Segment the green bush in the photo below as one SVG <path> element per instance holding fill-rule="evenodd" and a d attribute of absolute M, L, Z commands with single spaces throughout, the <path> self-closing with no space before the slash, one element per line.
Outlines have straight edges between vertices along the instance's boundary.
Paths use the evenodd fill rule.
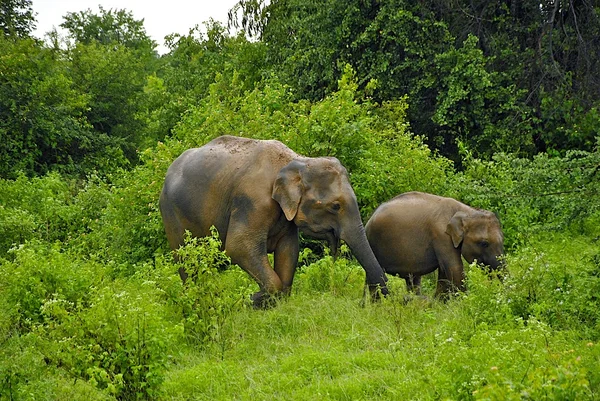
<path fill-rule="evenodd" d="M 78 184 L 73 180 L 63 177 L 57 173 L 50 173 L 41 177 L 29 178 L 22 174 L 14 180 L 6 180 L 0 179 L 0 257 L 12 247 L 24 243 L 28 240 L 59 241 L 68 241 L 80 235 L 84 235 L 90 231 L 90 225 L 101 216 L 108 202 L 108 189 L 106 184 L 96 176 L 91 176 L 82 184 Z"/>
<path fill-rule="evenodd" d="M 330 256 L 327 248 L 325 248 L 325 256 L 310 263 L 303 263 L 313 259 L 312 252 L 309 248 L 305 248 L 301 254 L 299 266 L 295 276 L 294 293 L 313 294 L 326 292 L 330 292 L 337 295 L 348 295 L 364 285 L 365 281 L 363 269 L 357 264 L 352 262 L 352 257 L 349 248 L 343 244 L 337 258 Z"/>
<path fill-rule="evenodd" d="M 238 311 L 250 305 L 250 294 L 256 285 L 244 271 L 236 266 L 231 266 L 230 260 L 221 249 L 221 242 L 217 232 L 213 226 L 211 236 L 203 238 L 190 237 L 189 231 L 184 245 L 176 253 L 181 266 L 188 275 L 183 287 L 183 291 L 175 301 L 181 306 L 183 314 L 183 322 L 186 337 L 196 346 L 208 348 L 212 345 L 216 345 L 222 358 L 227 348 L 231 346 L 233 339 L 231 335 L 232 329 L 232 317 Z"/>
<path fill-rule="evenodd" d="M 168 321 L 155 284 L 150 281 L 131 280 L 127 282 L 114 281 L 107 285 L 91 288 L 89 307 L 77 307 L 64 299 L 50 299 L 41 307 L 45 322 L 37 326 L 37 333 L 40 339 L 40 346 L 48 363 L 67 372 L 74 377 L 86 380 L 97 388 L 105 390 L 120 400 L 158 399 L 168 357 L 166 351 L 175 344 L 175 339 L 181 338 L 181 332 L 177 321 Z"/>
<path fill-rule="evenodd" d="M 572 327 L 577 327 L 581 334 L 595 340 L 599 339 L 600 317 L 597 306 L 600 299 L 599 253 L 594 241 L 578 236 L 562 234 L 536 241 L 537 245 L 523 246 L 516 255 L 511 255 L 508 259 L 510 274 L 505 284 L 508 298 L 514 314 L 525 319 L 531 316 L 546 322 L 556 329 L 566 330 Z"/>
<path fill-rule="evenodd" d="M 457 175 L 447 190 L 450 195 L 471 205 L 493 211 L 499 214 L 505 236 L 505 244 L 509 250 L 519 245 L 526 244 L 529 236 L 537 232 L 571 229 L 576 233 L 584 233 L 591 236 L 599 235 L 597 222 L 600 217 L 600 198 L 596 195 L 600 190 L 600 181 L 598 177 L 600 162 L 600 145 L 594 152 L 570 151 L 563 157 L 540 154 L 532 159 L 525 159 L 507 154 L 496 154 L 491 161 L 485 161 L 471 157 L 467 151 L 465 161 L 465 171 Z"/>
<path fill-rule="evenodd" d="M 105 205 L 100 216 L 89 222 L 88 233 L 71 241 L 71 245 L 84 255 L 89 255 L 111 265 L 113 276 L 129 276 L 134 274 L 138 266 L 153 260 L 155 254 L 162 254 L 167 252 L 168 247 L 158 206 L 159 196 L 168 166 L 183 150 L 180 144 L 172 140 L 168 146 L 160 142 L 154 149 L 149 149 L 141 155 L 142 164 L 130 171 L 124 171 L 114 176 L 110 187 L 103 193 Z"/>
<path fill-rule="evenodd" d="M 48 365 L 47 361 L 38 346 L 39 340 L 33 333 L 22 337 L 15 336 L 7 340 L 2 340 L 0 350 L 0 400 L 31 400 L 42 401 L 65 400 L 84 400 L 97 401 L 115 399 L 104 391 L 96 388 L 86 381 L 82 380 L 73 380 L 72 376 L 63 371 L 57 371 L 54 366 Z"/>
<path fill-rule="evenodd" d="M 50 241 L 63 238 L 72 228 L 74 211 L 71 206 L 73 202 L 73 188 L 70 182 L 62 179 L 60 175 L 53 173 L 42 177 L 29 179 L 23 173 L 14 180 L 8 180 L 0 179 L 0 253 L 4 253 L 13 246 L 20 244 L 29 239 L 42 239 Z"/>
<path fill-rule="evenodd" d="M 594 400 L 594 392 L 590 387 L 589 375 L 590 369 L 595 370 L 595 366 L 589 364 L 599 357 L 597 348 L 589 344 L 590 349 L 583 358 L 572 350 L 552 353 L 548 358 L 548 363 L 531 370 L 519 381 L 509 379 L 497 369 L 493 370 L 486 383 L 480 388 L 472 392 L 475 400 L 578 400 Z"/>
<path fill-rule="evenodd" d="M 102 265 L 89 261 L 83 261 L 76 258 L 73 254 L 62 251 L 60 243 L 48 244 L 37 241 L 33 241 L 22 245 L 10 251 L 9 255 L 12 260 L 0 259 L 0 292 L 6 306 L 11 312 L 12 319 L 11 326 L 16 328 L 21 334 L 30 330 L 34 326 L 43 322 L 43 313 L 42 308 L 45 303 L 52 300 L 70 305 L 74 309 L 90 304 L 90 297 L 88 290 L 92 287 L 99 285 L 103 278 L 105 270 Z"/>

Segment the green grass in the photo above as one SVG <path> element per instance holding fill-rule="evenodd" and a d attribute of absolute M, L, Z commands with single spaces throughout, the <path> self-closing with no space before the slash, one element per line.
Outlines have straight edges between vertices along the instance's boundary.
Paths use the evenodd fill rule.
<path fill-rule="evenodd" d="M 14 326 L 19 309 L 5 301 L 1 312 L 0 399 L 159 399 L 159 400 L 594 400 L 600 398 L 600 312 L 597 311 L 600 275 L 598 274 L 598 250 L 594 239 L 558 233 L 550 238 L 537 237 L 507 257 L 510 275 L 502 283 L 471 266 L 467 274 L 468 291 L 448 301 L 415 300 L 405 304 L 403 279 L 390 278 L 391 296 L 378 303 L 362 304 L 362 271 L 357 265 L 342 258 L 334 262 L 330 257 L 299 269 L 292 297 L 282 300 L 273 310 L 253 310 L 247 302 L 237 302 L 235 309 L 223 306 L 235 293 L 203 305 L 202 291 L 196 293 L 198 304 L 210 309 L 196 318 L 207 319 L 220 315 L 220 326 L 206 325 L 204 340 L 186 336 L 194 319 L 183 323 L 181 306 L 182 289 L 172 264 L 163 259 L 125 280 L 88 278 L 97 288 L 92 288 L 81 298 L 86 305 L 73 309 L 56 300 L 45 304 L 44 318 L 23 328 Z M 245 291 L 254 285 L 234 268 L 206 276 L 207 280 L 224 280 Z M 53 291 L 70 290 L 69 299 L 79 299 L 74 293 L 82 283 L 68 280 L 58 272 Z M 35 265 L 28 252 L 21 259 L 23 265 L 10 264 L 11 269 L 31 268 Z M 63 254 L 47 253 L 46 267 L 55 259 L 70 267 Z M 435 287 L 430 279 L 425 288 L 431 294 Z M 71 269 L 87 266 L 76 261 L 72 261 Z M 105 349 L 102 359 L 93 350 Z M 44 285 L 36 282 L 36 295 Z"/>
<path fill-rule="evenodd" d="M 588 385 L 585 368 L 595 366 L 600 356 L 600 347 L 578 337 L 576 333 L 552 331 L 547 325 L 537 322 L 515 322 L 502 329 L 476 325 L 460 300 L 447 303 L 399 305 L 398 299 L 387 300 L 380 305 L 358 306 L 357 299 L 324 296 L 296 296 L 273 310 L 265 312 L 249 311 L 236 316 L 235 335 L 238 340 L 235 346 L 226 352 L 223 360 L 208 353 L 199 354 L 189 349 L 182 349 L 178 365 L 169 367 L 164 387 L 165 399 L 270 399 L 293 400 L 318 399 L 344 400 L 377 399 L 387 400 L 410 399 L 475 399 L 479 393 L 519 394 L 529 389 L 538 391 L 537 386 L 554 385 L 557 379 L 552 378 L 566 370 L 582 383 L 562 381 L 556 385 L 567 386 L 577 394 Z M 538 373 L 543 376 L 543 383 L 537 384 L 531 376 Z"/>
<path fill-rule="evenodd" d="M 600 345 L 596 343 L 600 333 L 575 317 L 568 322 L 553 322 L 553 314 L 546 310 L 538 316 L 519 316 L 523 309 L 512 300 L 532 291 L 532 283 L 524 279 L 527 273 L 543 271 L 536 283 L 549 286 L 592 260 L 595 251 L 590 240 L 579 238 L 564 245 L 569 237 L 565 234 L 547 241 L 539 239 L 521 252 L 509 256 L 510 275 L 504 283 L 489 279 L 473 268 L 468 275 L 471 291 L 446 303 L 415 301 L 403 304 L 404 282 L 393 278 L 391 285 L 395 295 L 378 304 L 360 306 L 361 290 L 359 282 L 353 282 L 345 295 L 296 293 L 273 310 L 265 311 L 246 310 L 236 314 L 231 335 L 236 342 L 221 358 L 214 352 L 198 353 L 190 349 L 181 349 L 177 364 L 169 367 L 163 388 L 165 399 L 184 400 L 192 399 L 369 400 L 424 399 L 597 399 L 599 388 Z M 560 292 L 552 286 L 532 304 L 532 311 L 558 299 L 549 296 Z M 564 313 L 574 306 L 563 303 L 565 310 L 556 309 L 555 313 Z M 297 280 L 311 279 L 300 274 Z"/>

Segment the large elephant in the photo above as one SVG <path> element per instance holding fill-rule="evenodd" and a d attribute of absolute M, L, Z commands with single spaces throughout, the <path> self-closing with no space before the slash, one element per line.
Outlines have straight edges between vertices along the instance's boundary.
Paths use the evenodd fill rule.
<path fill-rule="evenodd" d="M 160 208 L 169 244 L 174 251 L 183 244 L 185 230 L 198 237 L 210 235 L 210 226 L 216 227 L 229 257 L 256 280 L 261 290 L 252 296 L 256 307 L 268 306 L 273 297 L 290 292 L 298 260 L 299 248 L 298 229 L 310 236 L 329 241 L 333 254 L 337 252 L 340 239 L 344 240 L 366 272 L 366 281 L 374 298 L 387 293 L 386 277 L 371 249 L 366 238 L 355 195 L 349 182 L 347 171 L 336 158 L 328 157 L 310 158 L 298 155 L 279 141 L 271 140 L 255 140 L 230 136 L 222 136 L 199 148 L 187 150 L 172 163 L 168 170 L 160 198 Z M 274 269 L 270 265 L 267 254 L 274 252 Z M 180 268 L 180 276 L 185 281 L 186 273 Z"/>
<path fill-rule="evenodd" d="M 421 277 L 438 269 L 438 280 L 436 295 L 444 295 L 455 290 L 462 290 L 464 275 L 461 254 L 467 262 L 471 263 L 475 260 L 494 269 L 500 268 L 503 251 L 503 234 L 499 220 L 492 212 L 473 208 L 454 199 L 418 192 L 409 192 L 398 196 L 378 207 L 366 225 L 366 234 L 374 253 L 386 273 L 396 275 L 406 280 L 408 290 L 420 294 Z"/>

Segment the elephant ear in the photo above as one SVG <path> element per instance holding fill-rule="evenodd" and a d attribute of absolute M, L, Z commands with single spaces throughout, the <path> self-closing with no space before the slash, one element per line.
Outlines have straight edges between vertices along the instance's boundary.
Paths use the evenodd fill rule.
<path fill-rule="evenodd" d="M 292 221 L 295 217 L 297 213 L 303 190 L 302 176 L 301 173 L 306 167 L 304 163 L 294 160 L 280 170 L 273 186 L 272 198 L 279 203 L 288 221 Z"/>
<path fill-rule="evenodd" d="M 459 211 L 454 214 L 447 225 L 446 232 L 451 238 L 455 248 L 458 248 L 463 240 L 464 236 L 464 220 L 467 216 L 467 214 Z"/>

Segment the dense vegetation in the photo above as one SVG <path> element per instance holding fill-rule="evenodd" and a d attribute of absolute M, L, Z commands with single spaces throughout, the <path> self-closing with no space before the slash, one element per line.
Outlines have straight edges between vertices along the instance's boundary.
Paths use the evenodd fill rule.
<path fill-rule="evenodd" d="M 253 399 L 322 400 L 399 399 L 529 399 L 592 400 L 600 398 L 600 117 L 599 10 L 586 1 L 498 2 L 468 1 L 356 1 L 242 0 L 232 11 L 230 20 L 245 31 L 233 36 L 218 22 L 167 38 L 169 53 L 159 56 L 141 21 L 125 10 L 69 13 L 64 17 L 65 39 L 53 31 L 43 40 L 30 36 L 35 22 L 31 0 L 8 0 L 0 5 L 0 356 L 0 400 Z M 164 235 L 157 203 L 166 168 L 183 150 L 224 134 L 279 139 L 303 155 L 335 155 L 347 167 L 365 220 L 381 202 L 410 189 L 450 196 L 499 214 L 506 238 L 507 275 L 503 280 L 491 279 L 475 265 L 467 266 L 467 291 L 446 302 L 418 300 L 404 303 L 404 282 L 390 277 L 391 295 L 377 304 L 363 304 L 364 273 L 346 250 L 336 260 L 312 244 L 303 249 L 292 296 L 266 312 L 251 309 L 248 296 L 258 288 L 241 269 L 230 265 L 216 236 L 191 240 L 181 251 L 182 263 L 204 279 L 182 285 Z M 423 290 L 433 294 L 434 279 L 427 279 Z"/>

